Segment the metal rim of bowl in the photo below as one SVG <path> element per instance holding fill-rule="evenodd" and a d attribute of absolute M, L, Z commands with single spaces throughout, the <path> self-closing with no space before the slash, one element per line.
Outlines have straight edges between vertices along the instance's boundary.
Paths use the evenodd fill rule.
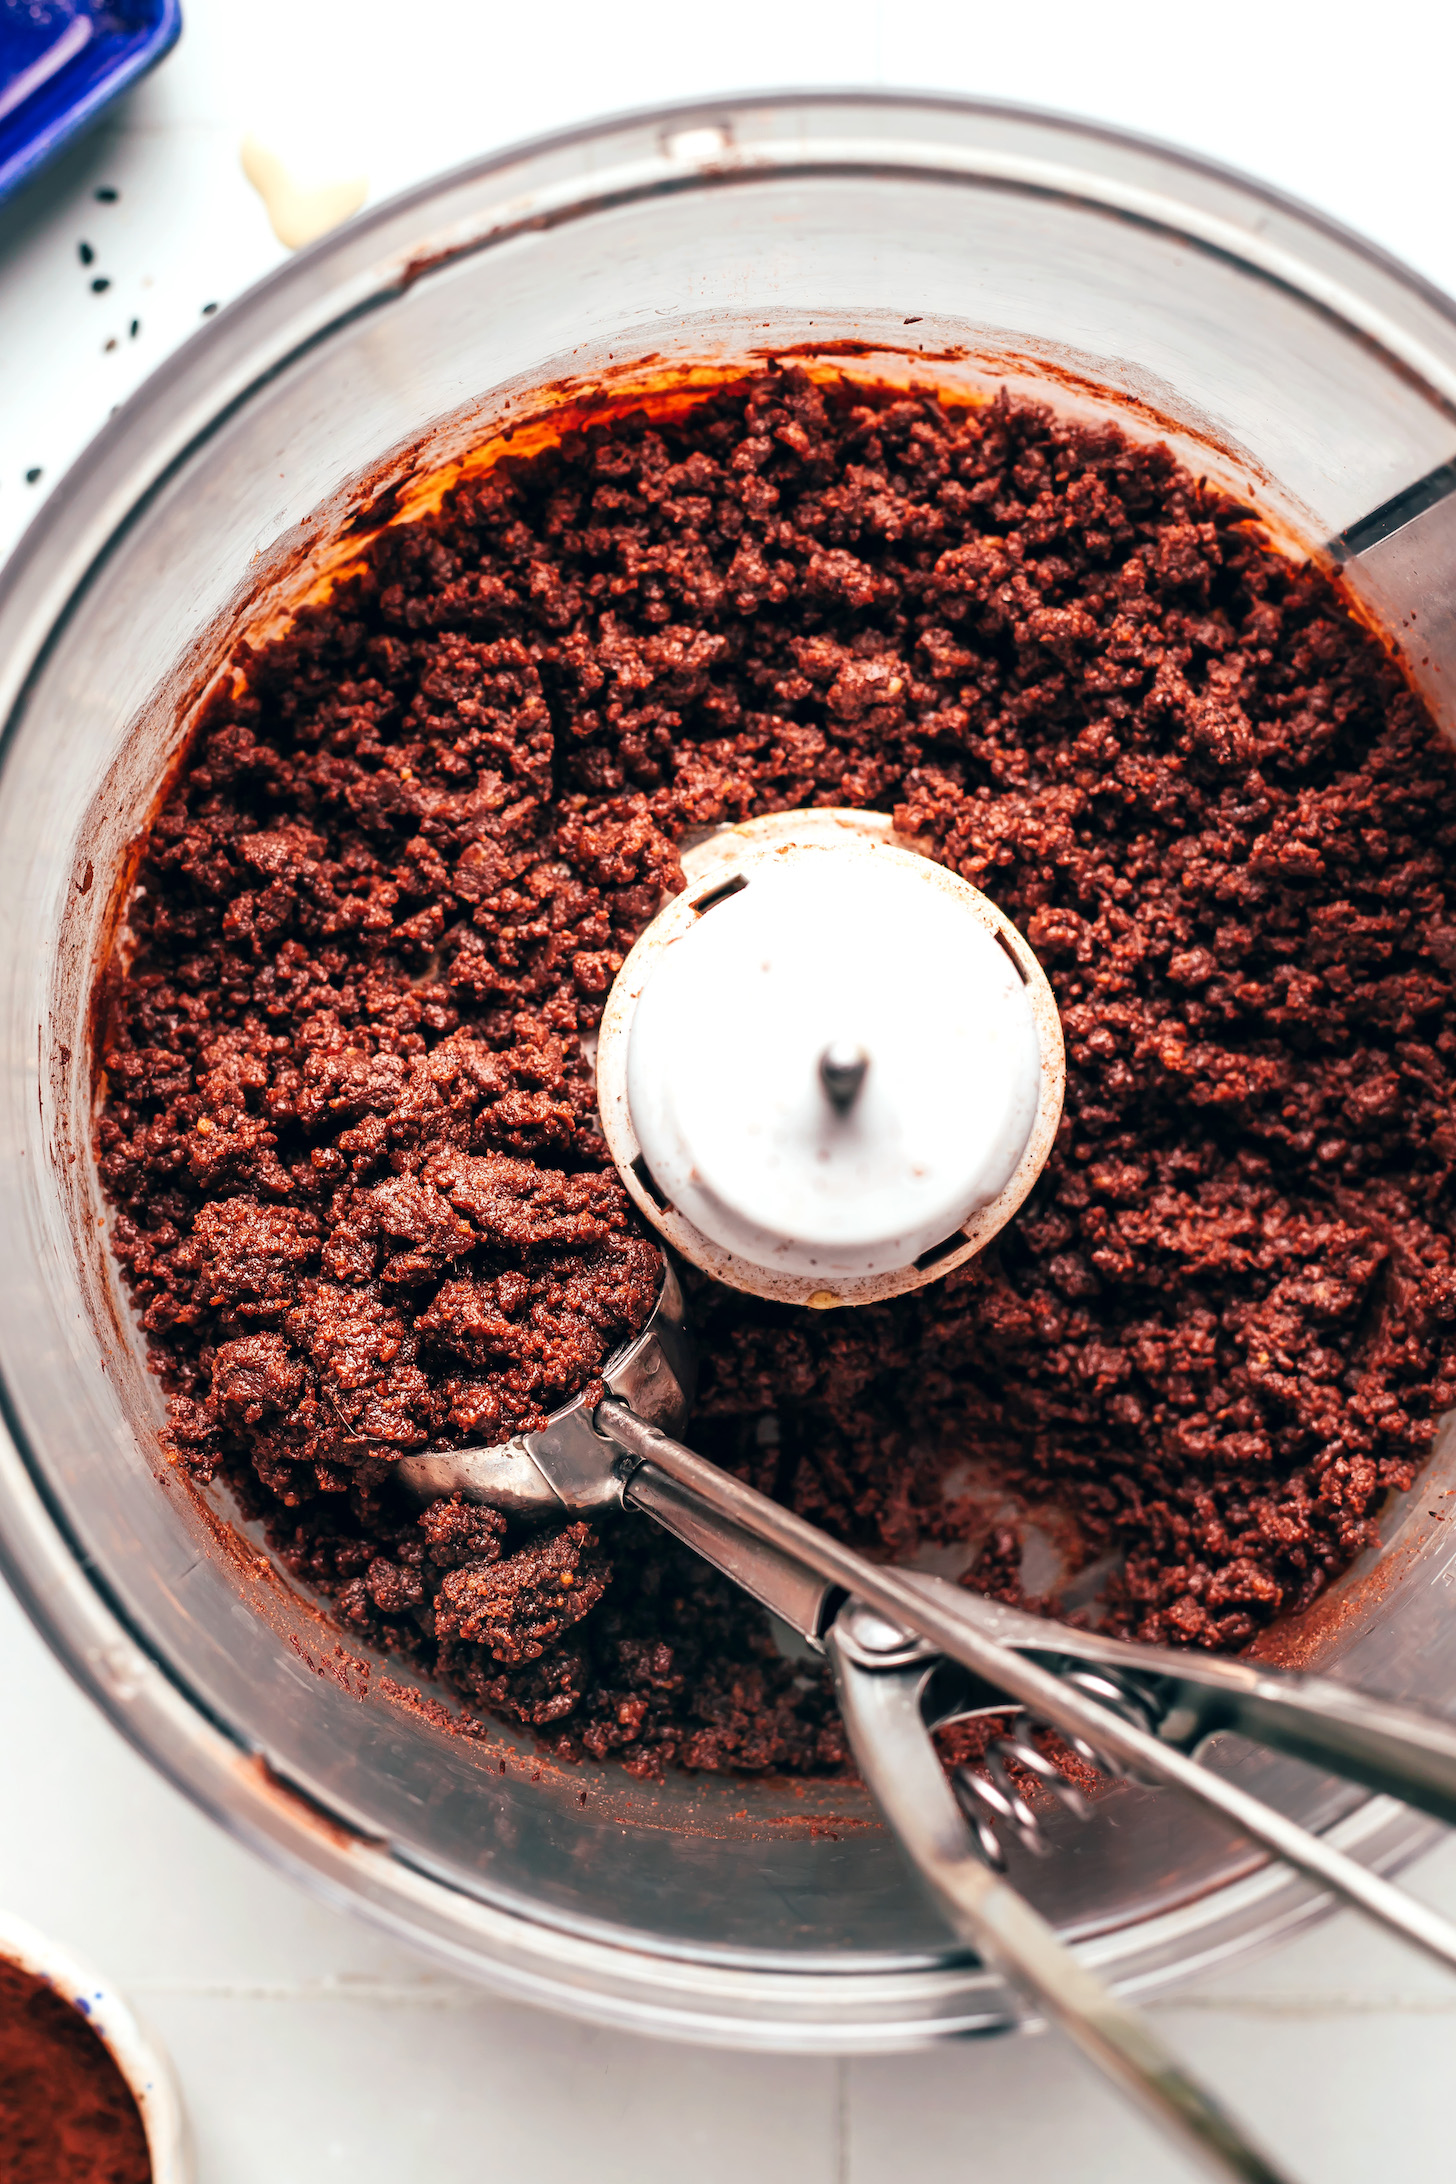
<path fill-rule="evenodd" d="M 893 166 L 1082 197 L 1242 258 L 1253 272 L 1295 287 L 1456 402 L 1456 305 L 1385 253 L 1286 196 L 1210 162 L 1138 136 L 1011 104 L 915 94 L 781 91 L 669 105 L 550 134 L 428 181 L 359 217 L 270 274 L 160 366 L 93 440 L 26 531 L 0 576 L 0 757 L 29 680 L 94 568 L 124 541 L 129 519 L 184 456 L 289 359 L 463 252 L 485 249 L 534 219 L 579 217 L 618 197 L 821 164 L 825 140 L 771 134 L 795 114 L 852 118 L 860 136 L 832 141 L 837 165 Z M 1002 1987 L 961 1952 L 936 1969 L 909 1971 L 763 1971 L 602 1942 L 465 1896 L 289 1793 L 188 1689 L 184 1667 L 157 1659 L 131 1630 L 102 1573 L 77 1556 L 0 1380 L 0 1569 L 57 1657 L 135 1748 L 228 1831 L 320 1895 L 506 1994 L 670 2038 L 802 2052 L 880 2052 L 1013 2023 Z M 1087 1959 L 1130 1990 L 1147 1992 L 1293 1934 L 1328 1906 L 1282 1869 L 1265 1867 L 1182 1906 L 1078 1946 Z M 1343 1847 L 1387 1872 L 1418 1854 L 1439 1831 L 1390 1800 L 1369 1799 L 1328 1832 Z M 1048 136 L 1067 156 L 1014 154 L 975 143 L 977 124 Z M 488 190 L 486 210 L 450 221 L 451 199 Z M 755 121 L 770 132 L 741 157 L 744 129 Z M 927 133 L 939 121 L 952 144 Z"/>

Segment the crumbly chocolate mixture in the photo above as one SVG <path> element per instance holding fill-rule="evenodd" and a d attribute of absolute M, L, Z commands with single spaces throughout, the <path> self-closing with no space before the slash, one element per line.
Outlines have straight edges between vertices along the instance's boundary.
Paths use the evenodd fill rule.
<path fill-rule="evenodd" d="M 802 1513 L 882 1556 L 965 1546 L 973 1585 L 1021 1598 L 1016 1507 L 1062 1510 L 1086 1561 L 1109 1558 L 1112 1622 L 1140 1638 L 1234 1649 L 1315 1595 L 1367 1542 L 1384 1496 L 1410 1486 L 1456 1383 L 1453 1217 L 1456 912 L 1443 868 L 1456 839 L 1456 769 L 1427 716 L 1323 576 L 1272 551 L 1251 516 L 1152 448 L 1003 399 L 973 413 L 771 369 L 667 419 L 621 414 L 459 485 L 436 516 L 386 530 L 353 577 L 274 645 L 240 654 L 150 832 L 106 1036 L 101 1151 L 116 1244 L 172 1400 L 174 1450 L 204 1479 L 221 1470 L 293 1571 L 331 1597 L 344 1624 L 400 1650 L 477 1706 L 536 1725 L 566 1752 L 617 1753 L 632 1767 L 834 1768 L 843 1744 L 823 1681 L 775 1654 L 753 1607 L 640 1519 L 538 1536 L 456 1503 L 418 1512 L 390 1479 L 400 1452 L 525 1428 L 584 1381 L 649 1310 L 659 1262 L 613 1175 L 595 1124 L 589 1039 L 624 951 L 680 877 L 675 846 L 687 829 L 808 804 L 873 806 L 998 901 L 1040 953 L 1069 1042 L 1066 1120 L 1025 1212 L 978 1262 L 915 1296 L 856 1312 L 803 1313 L 694 1283 L 705 1369 L 694 1437 Z M 987 1472 L 1007 1503 L 987 1533 Z"/>
<path fill-rule="evenodd" d="M 43 1979 L 12 1962 L 0 1960 L 0 2175 L 7 2184 L 150 2184 L 153 2170 L 136 2101 L 112 2056 L 84 2017 Z"/>

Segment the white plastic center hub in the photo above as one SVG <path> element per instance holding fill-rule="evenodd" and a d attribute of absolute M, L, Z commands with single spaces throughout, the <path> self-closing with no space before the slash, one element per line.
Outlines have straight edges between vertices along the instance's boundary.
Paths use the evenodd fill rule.
<path fill-rule="evenodd" d="M 873 1276 L 909 1267 L 999 1196 L 1019 1165 L 1038 1113 L 1042 1070 L 1036 1023 L 1024 979 L 976 909 L 973 891 L 925 858 L 865 843 L 861 849 L 799 846 L 790 860 L 755 862 L 738 888 L 705 908 L 657 960 L 637 1002 L 627 1049 L 626 1088 L 632 1126 L 656 1188 L 710 1240 L 760 1267 L 803 1276 Z"/>

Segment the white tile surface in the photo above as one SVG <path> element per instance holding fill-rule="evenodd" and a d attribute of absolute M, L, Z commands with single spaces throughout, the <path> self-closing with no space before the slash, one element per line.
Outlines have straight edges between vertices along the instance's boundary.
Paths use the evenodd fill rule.
<path fill-rule="evenodd" d="M 482 2179 L 559 2184 L 586 2171 L 603 2184 L 907 2184 L 996 2184 L 1042 2175 L 1074 2184 L 1185 2184 L 1188 2173 L 1056 2038 L 973 2041 L 929 2053 L 853 2063 L 705 2053 L 593 2029 L 482 1995 L 299 1893 L 193 1811 L 128 1749 L 53 1662 L 12 1600 L 0 1590 L 1 1902 L 105 1966 L 173 2053 L 195 2127 L 201 2184 L 311 2184 L 335 2174 L 353 2184 L 476 2184 Z M 1158 2008 L 1166 2033 L 1310 2184 L 1370 2184 L 1384 2163 L 1414 2180 L 1451 2177 L 1450 2059 L 1456 2036 L 1456 1989 L 1434 1969 L 1342 1915 L 1287 1949 Z M 1456 1843 L 1429 1857 L 1411 1878 L 1419 1892 L 1456 1914 Z"/>
<path fill-rule="evenodd" d="M 656 0 L 559 0 L 549 13 L 490 0 L 431 0 L 428 8 L 362 0 L 185 0 L 182 44 L 118 112 L 0 222 L 0 554 L 112 406 L 197 323 L 204 304 L 228 301 L 283 256 L 238 162 L 241 138 L 250 132 L 275 148 L 305 181 L 367 173 L 376 200 L 434 171 L 526 135 L 611 109 L 747 86 L 872 83 L 957 91 L 1074 111 L 1180 142 L 1241 166 L 1323 207 L 1456 291 L 1456 224 L 1450 220 L 1449 85 L 1456 56 L 1456 13 L 1440 0 L 1388 0 L 1376 20 L 1353 0 L 1224 0 L 1216 12 L 1181 0 L 1038 0 L 1035 8 L 924 0 L 912 8 L 875 0 L 740 0 L 717 10 Z M 98 182 L 121 190 L 117 205 L 94 202 Z M 76 255 L 83 239 L 98 253 L 88 270 Z"/>
<path fill-rule="evenodd" d="M 613 9 L 562 0 L 549 11 L 462 0 L 394 8 L 369 0 L 188 0 L 181 49 L 110 121 L 0 219 L 0 555 L 111 407 L 174 345 L 283 256 L 237 161 L 245 132 L 271 143 L 306 181 L 367 171 L 376 198 L 446 164 L 592 112 L 742 85 L 869 82 L 942 87 L 1079 111 L 1197 146 L 1316 201 L 1456 290 L 1448 112 L 1456 17 L 1435 0 L 1391 0 L 1375 15 L 1349 1 L 1229 0 L 1215 12 L 1183 0 L 1041 0 L 1035 10 L 929 0 L 912 11 L 881 0 L 808 5 L 752 0 L 718 11 L 637 0 Z M 515 2180 L 719 2184 L 928 2184 L 1048 2176 L 1074 2184 L 1176 2184 L 1186 2173 L 1056 2040 L 997 2041 L 853 2065 L 665 2050 L 481 1997 L 308 1900 L 232 1845 L 142 1765 L 67 1682 L 8 1599 L 0 1593 L 0 1900 L 108 1967 L 172 2047 L 196 2126 L 202 2184 Z M 1426 2180 L 1456 2177 L 1447 2115 L 1456 1990 L 1435 1971 L 1341 1917 L 1295 1946 L 1162 2009 L 1165 2028 L 1307 2180 L 1361 2184 L 1386 2171 Z M 1456 1844 L 1427 1859 L 1415 1883 L 1456 1913 Z"/>

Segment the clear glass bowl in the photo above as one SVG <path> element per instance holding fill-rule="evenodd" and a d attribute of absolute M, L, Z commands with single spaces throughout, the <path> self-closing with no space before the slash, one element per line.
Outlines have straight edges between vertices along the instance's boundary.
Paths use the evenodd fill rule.
<path fill-rule="evenodd" d="M 502 1728 L 482 1742 L 452 1734 L 400 1672 L 348 1642 L 159 1457 L 159 1398 L 105 1253 L 90 1139 L 88 1008 L 131 844 L 207 679 L 242 626 L 279 617 L 432 473 L 504 423 L 526 444 L 543 400 L 797 351 L 891 378 L 980 390 L 1003 383 L 1172 442 L 1189 462 L 1246 490 L 1282 536 L 1312 546 L 1347 530 L 1456 452 L 1456 326 L 1450 306 L 1397 266 L 1286 200 L 1163 148 L 1034 113 L 941 100 L 835 94 L 746 99 L 609 121 L 462 170 L 379 209 L 293 261 L 199 333 L 114 418 L 42 512 L 0 582 L 0 1234 L 0 1546 L 6 1571 L 60 1655 L 138 1747 L 226 1825 L 326 1894 L 501 1987 L 594 2016 L 678 2036 L 803 2049 L 876 2049 L 1008 2023 L 1002 1988 L 946 1937 L 860 1791 L 835 1785 L 687 1777 L 643 1785 L 613 1766 L 560 1767 Z M 1119 1983 L 1147 1989 L 1289 1931 L 1315 1909 L 1312 1894 L 1171 1798 L 1122 1785 L 1020 1880 L 1043 1909 Z M 1456 1696 L 1456 1622 L 1447 1609 L 1449 1551 L 1426 1490 L 1390 1514 L 1387 1543 L 1279 1644 L 1381 1690 L 1443 1706 Z M 1456 639 L 1440 622 L 1456 549 L 1440 504 L 1350 564 L 1350 579 L 1393 628 L 1421 615 L 1413 666 L 1439 698 Z M 1430 1838 L 1426 1822 L 1262 1753 L 1230 1747 L 1215 1763 L 1372 1863 L 1397 1864 Z"/>

